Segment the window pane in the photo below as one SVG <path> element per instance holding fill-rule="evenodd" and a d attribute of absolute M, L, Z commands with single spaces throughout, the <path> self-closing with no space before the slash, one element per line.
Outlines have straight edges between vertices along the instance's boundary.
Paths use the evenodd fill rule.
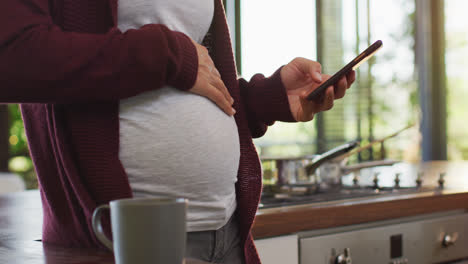
<path fill-rule="evenodd" d="M 468 112 L 468 106 L 466 102 L 468 101 L 468 76 L 466 72 L 468 68 L 468 21 L 466 18 L 466 10 L 468 10 L 468 1 L 464 0 L 445 0 L 445 14 L 446 22 L 445 26 L 446 34 L 446 64 L 448 100 L 447 104 L 448 118 L 448 158 L 451 160 L 464 160 L 468 159 L 468 136 L 467 138 L 468 124 L 466 121 L 466 115 Z"/>
<path fill-rule="evenodd" d="M 347 104 L 345 110 L 349 117 L 345 119 L 348 135 L 366 141 L 370 141 L 383 138 L 396 132 L 410 124 L 418 124 L 419 112 L 417 86 L 417 79 L 415 75 L 414 22 L 415 5 L 414 1 L 402 0 L 387 1 L 375 0 L 367 0 L 351 1 L 359 4 L 351 6 L 350 1 L 343 0 L 345 43 L 345 55 L 348 61 L 371 43 L 379 39 L 383 41 L 383 48 L 376 53 L 374 60 L 364 64 L 359 68 L 356 85 L 350 98 L 345 100 Z M 420 160 L 420 147 L 418 126 L 402 133 L 396 137 L 385 141 L 385 149 L 380 154 L 381 148 L 373 149 L 380 153 L 363 153 L 363 159 L 371 158 L 375 154 L 375 159 L 384 157 L 401 160 L 416 161 Z"/>
<path fill-rule="evenodd" d="M 254 74 L 259 73 L 269 76 L 280 67 L 298 56 L 316 60 L 315 1 L 310 0 L 273 1 L 269 0 L 243 0 L 241 4 L 242 76 L 249 80 Z M 278 122 L 270 128 L 266 135 L 260 139 L 255 140 L 256 145 L 262 149 L 264 154 L 295 155 L 311 151 L 314 135 L 314 127 L 313 122 L 302 124 L 290 124 Z M 306 144 L 296 144 L 302 142 Z M 271 148 L 267 146 L 276 146 Z"/>
<path fill-rule="evenodd" d="M 328 1 L 323 1 L 322 16 L 324 26 L 322 30 L 322 39 L 327 39 L 328 34 L 336 34 L 333 30 L 339 30 L 342 35 L 342 43 L 332 43 L 326 41 L 321 63 L 327 66 L 334 52 L 328 53 L 326 48 L 330 45 L 341 45 L 343 52 L 343 58 L 340 67 L 352 59 L 371 44 L 379 39 L 383 41 L 383 48 L 370 60 L 362 65 L 357 71 L 357 78 L 355 83 L 344 98 L 335 103 L 334 109 L 324 113 L 324 137 L 327 142 L 327 149 L 350 140 L 360 140 L 362 145 L 374 140 L 382 139 L 406 127 L 410 124 L 419 124 L 418 118 L 417 81 L 415 76 L 414 25 L 413 19 L 415 10 L 415 1 L 399 0 L 391 1 L 369 0 L 357 0 L 353 1 L 341 0 L 341 11 L 342 23 L 341 27 L 329 28 L 327 20 L 335 19 L 327 9 Z M 420 160 L 419 134 L 417 126 L 415 126 L 394 138 L 386 140 L 384 149 L 379 146 L 363 152 L 355 158 L 362 160 L 388 158 L 415 161 Z M 338 129 L 343 129 L 342 142 L 336 141 L 340 137 L 328 137 Z M 336 62 L 329 70 L 336 71 Z"/>
<path fill-rule="evenodd" d="M 415 9 L 414 1 L 400 0 L 390 1 L 368 0 L 322 0 L 320 14 L 321 28 L 316 28 L 316 1 L 304 0 L 278 1 L 259 0 L 251 1 L 241 1 L 242 76 L 248 78 L 259 72 L 269 76 L 280 66 L 299 56 L 315 60 L 321 56 L 325 73 L 332 74 L 375 40 L 382 39 L 385 47 L 376 55 L 374 60 L 364 64 L 359 69 L 358 80 L 348 92 L 345 98 L 336 102 L 334 108 L 323 115 L 324 124 L 317 124 L 323 127 L 324 136 L 318 141 L 326 141 L 326 149 L 358 138 L 364 142 L 385 137 L 412 123 L 418 124 L 417 84 L 414 69 L 414 24 L 413 20 Z M 317 137 L 316 120 L 302 124 L 290 124 L 278 123 L 271 127 L 263 138 L 255 140 L 256 145 L 260 147 L 264 154 L 275 154 L 292 155 L 316 152 Z M 419 130 L 415 128 L 387 141 L 385 148 L 387 158 L 419 160 Z M 317 55 L 317 34 L 325 41 L 319 49 L 321 53 Z M 373 159 L 370 151 L 364 159 Z"/>

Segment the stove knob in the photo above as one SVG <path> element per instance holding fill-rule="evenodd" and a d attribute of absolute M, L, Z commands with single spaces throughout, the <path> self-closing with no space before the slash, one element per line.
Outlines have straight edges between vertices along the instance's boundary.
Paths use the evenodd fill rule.
<path fill-rule="evenodd" d="M 453 246 L 458 239 L 458 232 L 456 232 L 452 234 L 445 234 L 443 237 L 442 242 L 442 246 L 445 248 L 449 248 L 447 247 Z"/>
<path fill-rule="evenodd" d="M 337 256 L 335 260 L 335 264 L 352 264 L 351 253 L 350 255 L 350 250 L 349 248 L 345 248 L 344 251 L 344 253 Z"/>
<path fill-rule="evenodd" d="M 417 187 L 421 187 L 422 185 L 423 180 L 422 179 L 424 174 L 423 172 L 419 172 L 417 175 L 416 183 Z"/>
<path fill-rule="evenodd" d="M 354 173 L 352 181 L 353 182 L 353 186 L 358 186 L 359 184 L 359 177 L 358 173 Z"/>
<path fill-rule="evenodd" d="M 378 184 L 379 180 L 378 175 L 379 177 L 380 172 L 376 172 L 374 173 L 373 184 L 373 188 L 375 189 L 379 189 L 379 185 Z"/>
<path fill-rule="evenodd" d="M 445 177 L 446 173 L 442 172 L 444 173 L 440 173 L 439 176 L 438 182 L 439 186 L 439 188 L 443 188 L 444 186 L 445 181 Z"/>
<path fill-rule="evenodd" d="M 400 177 L 401 173 L 397 173 L 396 172 L 394 181 L 395 183 L 395 188 L 400 188 Z"/>

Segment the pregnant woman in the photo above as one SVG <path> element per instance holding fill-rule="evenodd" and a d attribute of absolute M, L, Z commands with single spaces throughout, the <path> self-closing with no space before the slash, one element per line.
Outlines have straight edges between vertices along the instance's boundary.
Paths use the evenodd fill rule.
<path fill-rule="evenodd" d="M 307 101 L 304 96 L 328 77 L 321 72 L 319 63 L 298 57 L 267 78 L 259 74 L 248 81 L 237 78 L 228 29 L 221 0 L 24 0 L 0 2 L 0 102 L 20 103 L 31 154 L 38 177 L 44 212 L 43 242 L 76 247 L 102 247 L 93 235 L 91 224 L 92 211 L 98 206 L 119 198 L 158 196 L 173 196 L 189 198 L 187 221 L 188 234 L 187 256 L 215 263 L 260 263 L 250 232 L 258 205 L 261 189 L 261 168 L 251 137 L 261 137 L 275 121 L 310 121 L 317 112 L 330 109 L 335 99 L 341 98 L 354 80 L 354 71 L 326 91 L 325 99 L 320 102 Z"/>

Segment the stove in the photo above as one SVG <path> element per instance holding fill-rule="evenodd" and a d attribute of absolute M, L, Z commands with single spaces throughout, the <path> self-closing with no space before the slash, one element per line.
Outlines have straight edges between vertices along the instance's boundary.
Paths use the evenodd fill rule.
<path fill-rule="evenodd" d="M 399 189 L 391 188 L 377 188 L 375 189 L 371 187 L 353 187 L 346 186 L 335 190 L 319 191 L 309 194 L 296 194 L 280 193 L 272 195 L 266 195 L 262 196 L 259 208 L 271 208 L 285 206 L 301 205 L 305 204 L 326 202 L 362 198 L 370 198 L 378 196 L 394 196 L 399 195 L 421 193 L 433 191 L 438 188 L 430 187 L 423 187 L 397 188 Z"/>
<path fill-rule="evenodd" d="M 357 170 L 342 176 L 339 184 L 335 186 L 325 186 L 319 183 L 302 184 L 292 185 L 264 185 L 260 205 L 260 209 L 287 206 L 334 201 L 362 198 L 370 198 L 380 196 L 391 196 L 422 193 L 436 191 L 444 188 L 445 171 L 435 172 L 438 173 L 436 182 L 430 182 L 425 179 L 429 178 L 434 179 L 433 175 L 428 175 L 421 171 L 418 171 L 418 166 L 405 163 L 398 163 L 391 166 L 379 166 Z"/>

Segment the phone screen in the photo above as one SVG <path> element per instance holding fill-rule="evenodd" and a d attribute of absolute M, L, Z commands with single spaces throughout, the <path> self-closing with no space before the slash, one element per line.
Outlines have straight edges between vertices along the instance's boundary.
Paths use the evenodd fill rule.
<path fill-rule="evenodd" d="M 335 85 L 342 77 L 348 73 L 351 69 L 354 70 L 359 67 L 359 66 L 370 58 L 381 48 L 383 44 L 381 40 L 375 42 L 345 66 L 326 81 L 319 86 L 310 93 L 307 97 L 308 100 L 321 100 L 321 96 L 323 96 L 323 92 L 329 87 Z"/>

